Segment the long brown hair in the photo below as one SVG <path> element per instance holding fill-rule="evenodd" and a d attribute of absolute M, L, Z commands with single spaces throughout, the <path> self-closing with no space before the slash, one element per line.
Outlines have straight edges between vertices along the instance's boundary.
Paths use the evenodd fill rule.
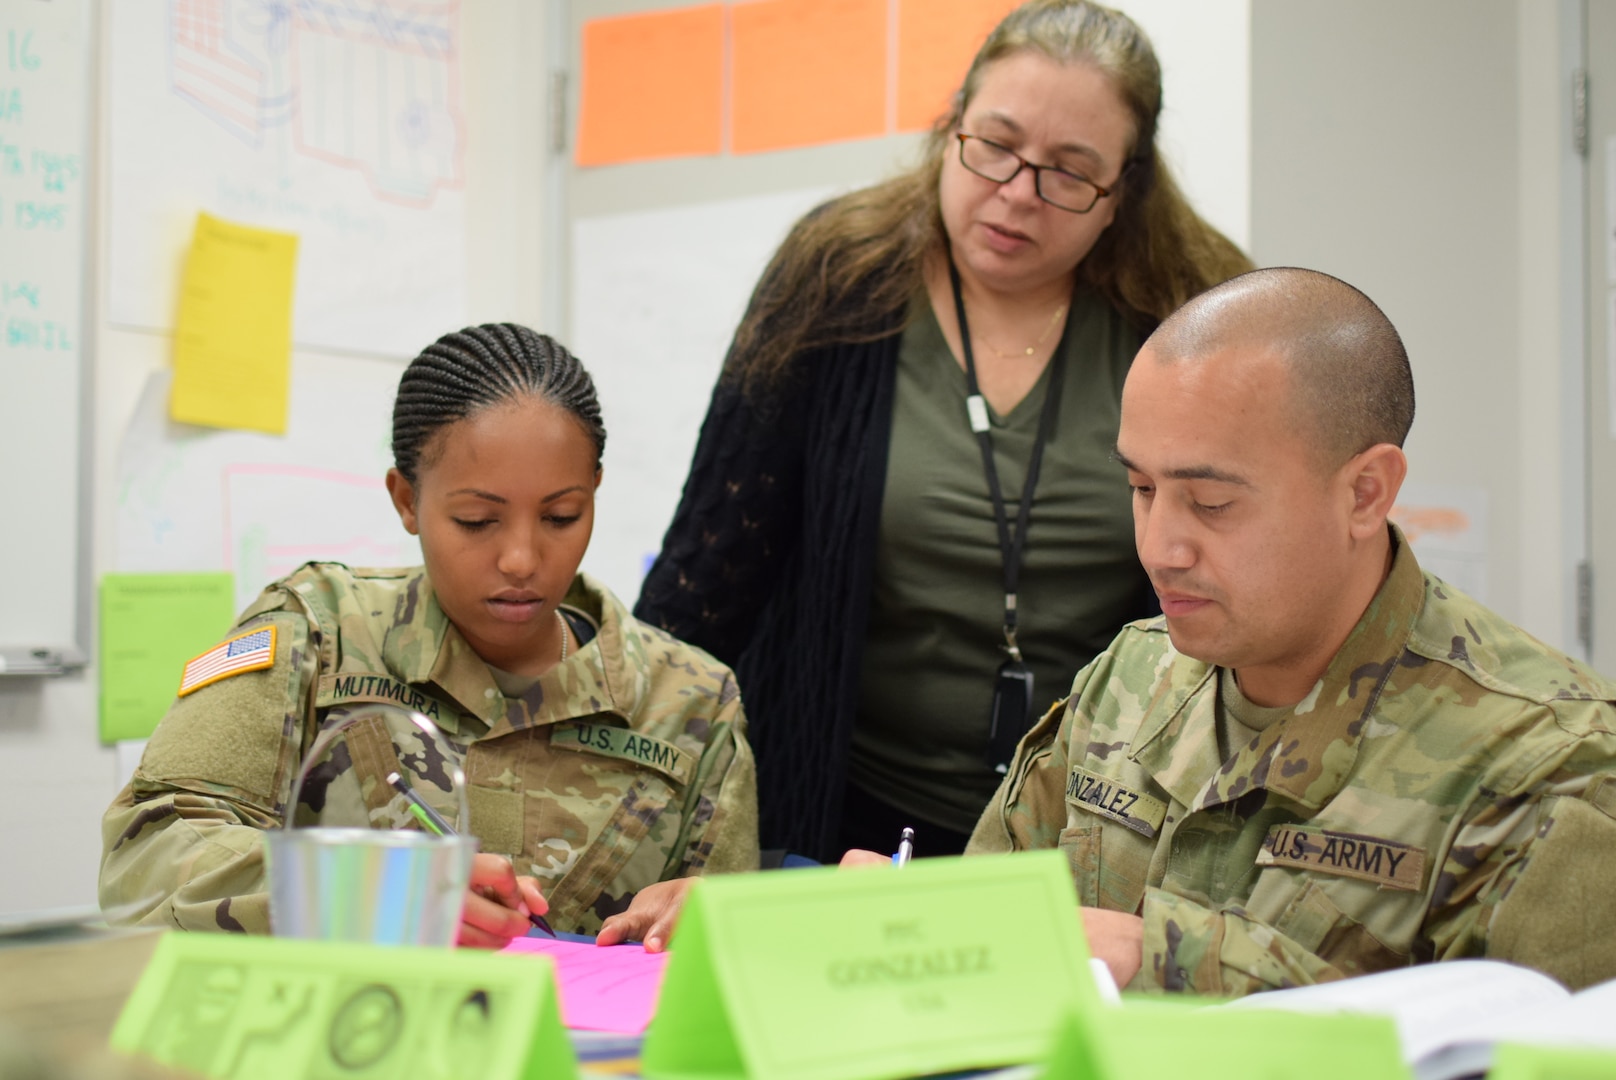
<path fill-rule="evenodd" d="M 874 340 L 888 333 L 922 289 L 926 256 L 947 246 L 939 202 L 939 180 L 952 135 L 991 64 L 1021 50 L 1036 50 L 1062 63 L 1091 65 L 1111 80 L 1134 120 L 1135 144 L 1121 182 L 1122 198 L 1113 221 L 1077 268 L 1079 280 L 1097 290 L 1144 334 L 1192 296 L 1253 266 L 1243 252 L 1191 209 L 1158 153 L 1155 141 L 1162 97 L 1160 65 L 1144 32 L 1123 13 L 1083 0 L 1030 0 L 1001 20 L 978 52 L 948 112 L 938 119 L 925 143 L 919 164 L 894 178 L 837 199 L 799 221 L 774 256 L 753 295 L 726 362 L 726 376 L 769 381 L 804 350 L 831 344 Z"/>

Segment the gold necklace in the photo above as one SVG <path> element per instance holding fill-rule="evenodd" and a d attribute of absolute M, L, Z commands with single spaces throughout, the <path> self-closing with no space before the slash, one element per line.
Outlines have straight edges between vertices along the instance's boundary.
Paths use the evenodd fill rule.
<path fill-rule="evenodd" d="M 566 621 L 559 608 L 555 612 L 561 632 L 561 643 L 560 658 L 558 663 L 566 660 L 568 653 L 568 629 Z"/>
<path fill-rule="evenodd" d="M 1000 360 L 1007 360 L 1032 357 L 1042 348 L 1066 311 L 1066 304 L 1062 303 L 1056 309 L 1040 337 L 1022 353 L 1005 354 L 990 342 L 986 342 L 990 351 Z"/>

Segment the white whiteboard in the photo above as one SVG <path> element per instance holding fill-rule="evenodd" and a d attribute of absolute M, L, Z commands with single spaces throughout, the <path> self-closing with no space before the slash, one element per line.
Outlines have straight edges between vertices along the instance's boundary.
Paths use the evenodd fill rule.
<path fill-rule="evenodd" d="M 570 169 L 567 184 L 568 345 L 581 357 L 597 383 L 609 435 L 593 540 L 583 565 L 625 598 L 635 596 L 677 505 L 716 375 L 757 276 L 795 219 L 827 196 L 873 182 L 910 163 L 919 136 L 893 136 L 768 154 L 717 156 Z M 1164 102 L 1158 144 L 1197 210 L 1239 245 L 1250 243 L 1250 0 L 1121 0 L 1120 5 L 1152 38 L 1163 68 Z M 573 46 L 586 19 L 669 6 L 662 0 L 572 0 Z"/>
<path fill-rule="evenodd" d="M 182 263 L 198 209 L 245 224 L 294 233 L 300 237 L 293 338 L 301 346 L 404 357 L 464 322 L 466 142 L 461 72 L 461 20 L 458 0 L 261 3 L 257 0 L 117 0 L 107 6 L 111 27 L 110 309 L 113 322 L 162 329 L 172 327 Z"/>
<path fill-rule="evenodd" d="M 5 522 L 4 556 L 0 565 L 0 646 L 66 646 L 76 641 L 81 592 L 80 570 L 82 385 L 84 368 L 82 303 L 86 252 L 85 152 L 87 143 L 89 68 L 88 0 L 0 0 L 0 389 L 0 521 Z"/>

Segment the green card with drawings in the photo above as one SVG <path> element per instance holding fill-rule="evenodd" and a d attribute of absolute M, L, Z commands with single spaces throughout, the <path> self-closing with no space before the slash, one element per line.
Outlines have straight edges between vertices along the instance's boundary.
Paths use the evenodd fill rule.
<path fill-rule="evenodd" d="M 676 933 L 658 1007 L 645 1041 L 641 1067 L 647 1077 L 769 1077 L 784 1080 L 849 1080 L 916 1075 L 1032 1061 L 1045 1055 L 1068 1008 L 1098 1002 L 1066 858 L 1054 851 L 963 859 L 923 859 L 903 868 L 807 869 L 706 879 L 691 893 Z"/>
<path fill-rule="evenodd" d="M 347 1080 L 408 1076 L 415 1080 L 461 1077 L 510 1078 L 566 1077 L 576 1074 L 575 1058 L 561 1024 L 550 964 L 540 957 L 530 964 L 475 951 L 339 944 L 225 934 L 170 934 L 165 937 L 120 1017 L 111 1039 L 113 1049 L 214 1078 L 343 1078 Z"/>

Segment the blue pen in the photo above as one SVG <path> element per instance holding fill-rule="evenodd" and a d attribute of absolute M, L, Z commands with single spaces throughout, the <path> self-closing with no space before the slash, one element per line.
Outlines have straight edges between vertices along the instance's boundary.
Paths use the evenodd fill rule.
<path fill-rule="evenodd" d="M 417 795 L 400 774 L 394 771 L 387 776 L 388 783 L 403 796 L 409 809 L 426 830 L 438 836 L 445 837 L 455 836 L 456 832 L 433 808 Z M 527 917 L 532 925 L 552 937 L 557 936 L 543 916 L 529 913 Z"/>
<path fill-rule="evenodd" d="M 892 855 L 892 865 L 900 867 L 907 865 L 912 858 L 914 834 L 914 830 L 909 827 L 904 827 L 901 836 L 897 852 Z"/>

